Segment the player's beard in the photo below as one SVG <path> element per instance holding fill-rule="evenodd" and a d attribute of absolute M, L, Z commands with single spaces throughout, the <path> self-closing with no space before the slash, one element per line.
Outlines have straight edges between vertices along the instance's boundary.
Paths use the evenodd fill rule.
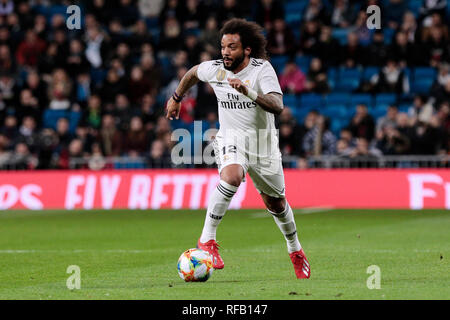
<path fill-rule="evenodd" d="M 242 55 L 239 57 L 235 58 L 230 66 L 228 67 L 225 65 L 225 61 L 223 61 L 224 68 L 227 70 L 232 71 L 233 71 L 238 68 L 240 64 L 244 61 L 245 57 L 245 55 L 243 52 Z"/>

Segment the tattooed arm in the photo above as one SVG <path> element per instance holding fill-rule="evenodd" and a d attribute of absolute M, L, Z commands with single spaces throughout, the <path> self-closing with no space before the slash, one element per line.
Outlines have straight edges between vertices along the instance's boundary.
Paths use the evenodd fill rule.
<path fill-rule="evenodd" d="M 198 64 L 189 70 L 183 77 L 180 82 L 174 94 L 176 96 L 180 97 L 180 99 L 176 99 L 179 101 L 175 101 L 173 96 L 170 98 L 167 104 L 167 113 L 166 118 L 173 120 L 174 116 L 178 120 L 181 106 L 181 99 L 186 92 L 192 87 L 200 81 L 197 76 Z"/>
<path fill-rule="evenodd" d="M 266 111 L 277 115 L 281 114 L 284 107 L 283 102 L 282 95 L 278 93 L 274 92 L 270 92 L 266 94 L 257 94 L 256 99 L 252 99 L 249 95 L 249 90 L 247 86 L 242 83 L 239 79 L 233 78 L 235 79 L 228 78 L 230 85 L 239 92 L 249 97 L 257 103 L 262 109 Z M 253 90 L 254 94 L 257 93 Z"/>
<path fill-rule="evenodd" d="M 278 93 L 272 92 L 271 93 L 265 94 L 259 94 L 256 100 L 255 101 L 262 109 L 266 111 L 277 115 L 281 114 L 283 107 L 284 109 L 282 95 Z"/>

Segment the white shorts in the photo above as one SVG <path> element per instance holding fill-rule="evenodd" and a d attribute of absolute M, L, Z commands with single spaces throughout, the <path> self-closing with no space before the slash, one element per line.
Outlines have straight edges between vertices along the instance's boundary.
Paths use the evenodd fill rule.
<path fill-rule="evenodd" d="M 277 198 L 285 198 L 285 185 L 281 154 L 278 152 L 265 157 L 254 156 L 247 151 L 247 148 L 237 145 L 234 143 L 226 143 L 224 139 L 217 136 L 212 142 L 214 150 L 216 163 L 218 167 L 219 175 L 226 166 L 233 164 L 240 164 L 244 171 L 244 182 L 247 171 L 259 193 L 263 193 L 269 196 Z"/>

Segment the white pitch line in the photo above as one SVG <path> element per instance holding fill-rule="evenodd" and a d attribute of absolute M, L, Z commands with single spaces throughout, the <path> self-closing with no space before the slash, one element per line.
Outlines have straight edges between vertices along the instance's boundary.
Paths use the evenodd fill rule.
<path fill-rule="evenodd" d="M 153 253 L 167 251 L 167 249 L 155 250 L 147 249 L 149 250 L 136 250 L 132 249 L 132 250 L 119 249 L 97 250 L 86 250 L 82 249 L 66 250 L 47 250 L 27 249 L 22 250 L 0 250 L 0 254 L 19 254 L 42 253 L 60 253 L 64 254 L 83 253 L 138 253 L 136 254 L 143 253 Z"/>
<path fill-rule="evenodd" d="M 294 209 L 294 214 L 301 214 L 303 215 L 317 213 L 330 211 L 336 209 L 333 207 L 323 206 L 321 207 L 311 207 L 300 209 Z M 271 215 L 266 211 L 262 211 L 260 212 L 252 213 L 251 218 L 262 218 L 271 217 Z"/>

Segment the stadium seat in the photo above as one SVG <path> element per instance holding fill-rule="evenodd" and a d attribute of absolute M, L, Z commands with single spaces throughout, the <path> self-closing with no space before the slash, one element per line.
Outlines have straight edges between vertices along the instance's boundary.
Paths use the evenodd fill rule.
<path fill-rule="evenodd" d="M 372 96 L 369 94 L 352 94 L 350 98 L 350 108 L 353 109 L 356 105 L 360 104 L 364 104 L 371 108 L 372 104 Z"/>
<path fill-rule="evenodd" d="M 307 2 L 303 1 L 289 1 L 285 3 L 285 23 L 291 27 L 291 29 L 299 29 L 303 15 L 303 12 L 307 4 Z"/>
<path fill-rule="evenodd" d="M 325 104 L 326 106 L 337 105 L 341 105 L 347 107 L 349 103 L 350 99 L 350 94 L 348 93 L 329 93 L 325 98 Z"/>
<path fill-rule="evenodd" d="M 331 89 L 334 90 L 337 81 L 338 76 L 338 72 L 337 68 L 332 67 L 334 68 L 329 68 L 327 72 L 328 83 Z"/>
<path fill-rule="evenodd" d="M 408 3 L 408 9 L 414 14 L 416 18 L 419 16 L 419 10 L 422 5 L 423 0 L 409 0 Z"/>
<path fill-rule="evenodd" d="M 380 71 L 380 67 L 372 66 L 367 66 L 363 71 L 362 76 L 362 80 L 365 81 L 369 81 L 372 77 L 374 75 L 379 73 Z"/>
<path fill-rule="evenodd" d="M 361 78 L 361 71 L 357 68 L 343 68 L 339 70 L 338 77 L 337 81 L 334 88 L 335 91 L 346 92 L 351 92 L 357 89 L 359 86 Z"/>
<path fill-rule="evenodd" d="M 296 108 L 298 107 L 298 103 L 297 98 L 294 94 L 285 94 L 284 96 L 283 94 L 283 99 L 284 105 L 289 107 L 292 108 Z"/>
<path fill-rule="evenodd" d="M 387 105 L 382 104 L 380 105 L 375 105 L 375 107 L 369 110 L 370 114 L 376 119 L 385 116 L 387 112 L 389 106 Z"/>
<path fill-rule="evenodd" d="M 390 45 L 392 42 L 395 32 L 395 30 L 390 28 L 383 28 L 384 42 L 386 45 Z"/>
<path fill-rule="evenodd" d="M 420 80 L 426 78 L 426 79 L 430 79 L 434 81 L 437 75 L 437 71 L 435 68 L 427 67 L 417 67 L 413 69 L 413 77 L 414 81 Z"/>
<path fill-rule="evenodd" d="M 383 94 L 379 94 L 375 95 L 375 99 L 374 104 L 375 108 L 380 108 L 388 106 L 394 104 L 396 104 L 397 98 L 395 94 L 385 93 L 381 93 Z"/>
<path fill-rule="evenodd" d="M 337 28 L 332 30 L 332 37 L 339 41 L 340 44 L 343 45 L 347 44 L 347 36 L 349 32 L 349 29 L 345 28 Z"/>
<path fill-rule="evenodd" d="M 302 72 L 306 74 L 309 70 L 310 64 L 312 57 L 307 55 L 303 55 L 305 56 L 297 56 L 295 59 L 296 65 L 300 68 Z"/>
<path fill-rule="evenodd" d="M 303 108 L 321 108 L 323 104 L 322 103 L 322 97 L 320 96 L 321 95 L 308 93 L 309 94 L 304 94 L 300 96 L 300 107 Z"/>
<path fill-rule="evenodd" d="M 46 128 L 56 129 L 56 124 L 59 118 L 69 118 L 69 111 L 65 110 L 60 110 L 46 109 L 43 114 L 43 127 Z"/>
<path fill-rule="evenodd" d="M 159 21 L 158 17 L 147 17 L 145 20 L 146 24 L 149 29 L 154 28 L 158 28 L 159 26 Z"/>
<path fill-rule="evenodd" d="M 283 71 L 284 67 L 288 60 L 288 56 L 284 55 L 275 55 L 270 58 L 270 61 L 278 75 L 279 74 Z"/>
<path fill-rule="evenodd" d="M 429 94 L 431 88 L 434 82 L 434 79 L 428 78 L 420 78 L 412 82 L 410 90 L 412 94 L 425 94 L 425 95 Z"/>
<path fill-rule="evenodd" d="M 319 111 L 323 114 L 331 119 L 340 118 L 345 118 L 347 115 L 347 106 L 345 105 L 339 104 L 336 104 L 332 105 L 327 105 Z"/>
<path fill-rule="evenodd" d="M 101 85 L 102 83 L 106 77 L 107 71 L 104 69 L 96 68 L 92 68 L 90 73 L 91 79 L 95 87 L 96 86 Z"/>

